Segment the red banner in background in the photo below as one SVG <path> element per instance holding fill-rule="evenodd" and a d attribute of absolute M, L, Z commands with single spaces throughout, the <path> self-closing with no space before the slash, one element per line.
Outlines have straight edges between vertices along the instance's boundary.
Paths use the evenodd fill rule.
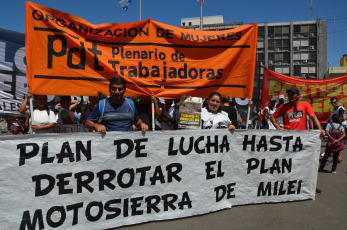
<path fill-rule="evenodd" d="M 264 71 L 262 91 L 261 102 L 261 108 L 268 106 L 270 98 L 274 97 L 278 100 L 279 95 L 285 95 L 285 102 L 288 102 L 286 91 L 292 86 L 296 86 L 301 92 L 300 100 L 309 102 L 312 106 L 315 113 L 321 123 L 326 123 L 333 109 L 332 105 L 330 103 L 330 98 L 335 96 L 338 100 L 340 105 L 346 108 L 347 106 L 347 75 L 345 76 L 334 78 L 319 80 L 311 80 L 292 77 L 281 74 L 264 67 Z"/>

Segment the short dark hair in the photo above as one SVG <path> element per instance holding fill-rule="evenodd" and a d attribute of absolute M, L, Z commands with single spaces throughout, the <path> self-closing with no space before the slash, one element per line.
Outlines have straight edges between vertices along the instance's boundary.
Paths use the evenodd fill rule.
<path fill-rule="evenodd" d="M 335 100 L 337 101 L 337 98 L 335 97 L 334 97 L 330 98 L 331 103 L 334 99 Z"/>
<path fill-rule="evenodd" d="M 276 102 L 276 99 L 274 98 L 270 98 L 269 103 L 274 102 Z"/>
<path fill-rule="evenodd" d="M 45 96 L 47 100 L 47 95 L 35 95 L 34 94 L 33 99 L 37 100 L 40 96 Z"/>
<path fill-rule="evenodd" d="M 229 103 L 230 99 L 230 98 L 227 94 L 223 94 L 221 99 L 222 103 Z"/>
<path fill-rule="evenodd" d="M 332 122 L 335 123 L 339 123 L 340 117 L 340 115 L 338 114 L 333 114 L 331 118 Z"/>
<path fill-rule="evenodd" d="M 300 92 L 298 88 L 294 86 L 291 87 L 291 88 L 286 91 L 286 93 L 287 93 L 291 92 L 295 94 L 300 95 Z"/>
<path fill-rule="evenodd" d="M 70 100 L 71 100 L 71 96 L 61 96 L 60 102 L 62 103 L 67 101 Z"/>
<path fill-rule="evenodd" d="M 111 80 L 110 78 L 109 90 L 111 90 L 111 86 L 114 84 L 123 85 L 124 89 L 126 88 L 126 82 L 122 77 L 117 76 L 113 77 Z"/>

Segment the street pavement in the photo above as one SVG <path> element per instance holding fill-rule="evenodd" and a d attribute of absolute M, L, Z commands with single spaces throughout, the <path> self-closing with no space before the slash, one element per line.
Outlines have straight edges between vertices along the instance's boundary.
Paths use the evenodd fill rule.
<path fill-rule="evenodd" d="M 317 187 L 324 192 L 320 195 L 316 194 L 315 200 L 281 203 L 238 206 L 208 214 L 180 219 L 150 222 L 148 223 L 116 228 L 116 230 L 213 230 L 215 229 L 220 230 L 228 229 L 245 230 L 253 229 L 260 230 L 323 230 L 327 229 L 340 230 L 347 230 L 347 146 L 346 144 L 342 153 L 342 157 L 345 163 L 338 165 L 337 174 L 325 173 L 318 173 L 318 180 Z M 322 142 L 321 152 L 324 152 L 326 142 Z M 325 169 L 330 170 L 332 166 L 326 166 Z"/>

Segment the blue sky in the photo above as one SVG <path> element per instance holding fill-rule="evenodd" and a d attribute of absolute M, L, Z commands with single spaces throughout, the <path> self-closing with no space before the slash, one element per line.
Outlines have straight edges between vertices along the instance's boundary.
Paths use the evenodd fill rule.
<path fill-rule="evenodd" d="M 224 15 L 224 22 L 242 22 L 246 24 L 252 23 L 302 21 L 311 20 L 311 0 L 293 0 L 289 1 L 279 0 L 268 0 L 264 1 L 256 0 L 241 1 L 223 0 L 205 0 L 203 4 L 203 16 Z M 139 21 L 139 0 L 133 0 L 128 10 L 125 13 L 119 5 L 118 0 L 32 0 L 32 2 L 71 14 L 82 18 L 94 24 L 109 23 L 121 23 Z M 339 66 L 339 61 L 343 54 L 347 54 L 347 5 L 346 0 L 313 0 L 313 19 L 328 20 L 328 66 Z M 181 18 L 200 17 L 200 10 L 199 3 L 195 0 L 142 0 L 141 20 L 150 19 L 175 26 L 180 26 Z M 7 0 L 2 4 L 0 18 L 0 28 L 25 33 L 25 0 Z M 334 31 L 334 13 L 335 15 L 335 34 Z"/>

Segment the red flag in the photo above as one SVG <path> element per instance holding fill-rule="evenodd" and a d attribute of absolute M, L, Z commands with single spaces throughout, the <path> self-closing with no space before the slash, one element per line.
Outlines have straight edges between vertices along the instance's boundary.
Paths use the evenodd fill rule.
<path fill-rule="evenodd" d="M 200 8 L 201 6 L 204 1 L 205 0 L 196 0 L 200 2 Z"/>

